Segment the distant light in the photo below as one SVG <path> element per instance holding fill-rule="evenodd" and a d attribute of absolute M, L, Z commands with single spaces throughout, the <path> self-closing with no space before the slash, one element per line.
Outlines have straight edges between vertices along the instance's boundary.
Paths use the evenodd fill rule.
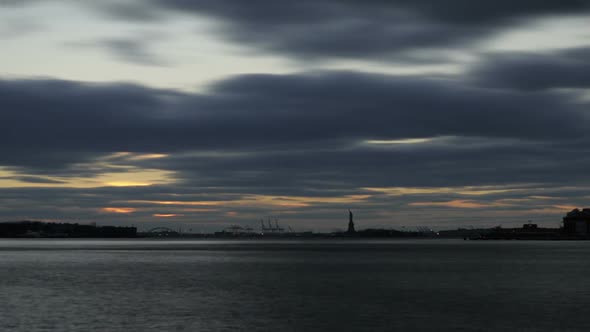
<path fill-rule="evenodd" d="M 432 138 L 412 138 L 408 139 L 388 140 L 367 140 L 366 143 L 371 144 L 378 144 L 382 145 L 395 144 L 416 144 L 429 142 L 433 140 Z"/>
<path fill-rule="evenodd" d="M 110 182 L 106 183 L 107 186 L 118 187 L 126 187 L 145 186 L 149 186 L 153 185 L 151 183 L 133 182 L 126 182 L 120 181 L 122 182 L 116 181 L 118 182 Z"/>
<path fill-rule="evenodd" d="M 168 155 L 166 154 L 143 154 L 139 155 L 135 155 L 127 159 L 137 161 L 153 159 L 159 159 L 168 157 Z"/>

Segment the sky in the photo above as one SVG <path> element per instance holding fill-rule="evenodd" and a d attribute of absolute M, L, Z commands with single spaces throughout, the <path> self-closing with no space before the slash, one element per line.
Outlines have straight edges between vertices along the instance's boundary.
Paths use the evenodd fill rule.
<path fill-rule="evenodd" d="M 333 0 L 191 0 L 0 0 L 0 222 L 26 219 L 136 226 L 141 230 L 162 226 L 200 232 L 218 231 L 230 225 L 257 227 L 260 219 L 270 216 L 298 231 L 330 231 L 346 229 L 349 209 L 354 211 L 357 228 L 381 227 L 398 229 L 515 226 L 531 221 L 546 227 L 557 227 L 566 211 L 590 206 L 590 20 L 590 0 L 535 1 Z"/>

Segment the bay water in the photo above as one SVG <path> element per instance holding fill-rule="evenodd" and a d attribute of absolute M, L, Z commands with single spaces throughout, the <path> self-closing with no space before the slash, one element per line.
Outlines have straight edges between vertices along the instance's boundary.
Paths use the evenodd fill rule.
<path fill-rule="evenodd" d="M 372 331 L 590 331 L 590 242 L 546 241 L 381 240 L 247 240 L 70 240 L 20 239 L 16 240 L 0 240 L 0 331 Z"/>

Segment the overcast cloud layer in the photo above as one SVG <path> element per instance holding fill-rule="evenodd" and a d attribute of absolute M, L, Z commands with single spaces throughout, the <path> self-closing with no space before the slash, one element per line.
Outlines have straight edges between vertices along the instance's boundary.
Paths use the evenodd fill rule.
<path fill-rule="evenodd" d="M 517 26 L 531 19 L 545 16 L 589 13 L 590 5 L 589 1 L 497 1 L 485 3 L 462 0 L 444 1 L 419 0 L 415 1 L 396 0 L 390 1 L 373 0 L 365 1 L 333 0 L 282 2 L 267 0 L 248 2 L 237 0 L 153 0 L 123 5 L 115 3 L 102 7 L 111 14 L 128 19 L 149 20 L 165 19 L 170 12 L 211 17 L 219 21 L 219 33 L 233 42 L 245 44 L 258 50 L 266 50 L 303 58 L 346 57 L 356 58 L 385 56 L 416 48 L 453 47 L 487 37 L 496 32 Z"/>
<path fill-rule="evenodd" d="M 32 218 L 120 223 L 145 223 L 146 227 L 171 223 L 207 230 L 219 229 L 231 223 L 253 224 L 264 215 L 279 215 L 298 229 L 330 229 L 342 227 L 346 209 L 353 208 L 367 227 L 398 227 L 405 224 L 435 226 L 517 224 L 532 218 L 553 226 L 570 207 L 583 206 L 590 195 L 589 119 L 590 43 L 569 48 L 495 52 L 476 50 L 483 40 L 544 18 L 588 15 L 589 1 L 498 1 L 487 4 L 464 1 L 299 1 L 295 2 L 218 0 L 184 1 L 73 2 L 39 1 L 3 2 L 0 11 L 27 10 L 50 4 L 83 8 L 104 24 L 126 24 L 153 29 L 176 20 L 207 20 L 210 24 L 207 37 L 247 49 L 244 59 L 253 53 L 303 60 L 320 60 L 314 69 L 280 74 L 258 73 L 232 75 L 210 82 L 200 91 L 157 88 L 146 83 L 94 82 L 92 75 L 81 81 L 46 76 L 43 72 L 21 77 L 2 75 L 0 85 L 0 219 Z M 163 70 L 176 64 L 156 56 L 167 51 L 152 45 L 167 38 L 140 34 L 65 42 L 59 45 L 73 53 L 105 50 L 119 61 Z M 452 75 L 396 74 L 389 67 L 437 60 L 428 53 L 448 50 L 469 52 L 473 58 Z M 321 67 L 337 58 L 381 65 L 385 70 L 363 71 L 363 66 L 332 70 Z M 7 23 L 5 30 L 21 39 L 32 33 L 32 25 Z M 198 32 L 185 31 L 198 45 Z"/>

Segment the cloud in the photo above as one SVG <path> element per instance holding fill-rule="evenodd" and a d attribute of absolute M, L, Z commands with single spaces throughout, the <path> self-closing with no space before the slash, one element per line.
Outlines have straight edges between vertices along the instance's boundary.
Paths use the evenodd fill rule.
<path fill-rule="evenodd" d="M 456 165 L 461 163 L 474 169 L 473 177 L 490 182 L 499 179 L 492 171 L 499 167 L 524 179 L 535 180 L 555 164 L 550 158 L 565 158 L 566 149 L 585 144 L 585 106 L 570 101 L 566 95 L 550 93 L 524 93 L 463 86 L 459 81 L 340 72 L 325 72 L 316 74 L 268 75 L 247 75 L 225 80 L 213 85 L 204 94 L 189 94 L 125 84 L 95 84 L 50 80 L 1 81 L 0 118 L 0 152 L 4 154 L 3 165 L 19 168 L 26 173 L 90 176 L 104 172 L 105 162 L 151 169 L 171 169 L 180 177 L 207 170 L 207 175 L 199 180 L 205 183 L 220 179 L 240 185 L 254 183 L 262 174 L 270 181 L 291 185 L 297 176 L 285 178 L 272 170 L 312 170 L 320 177 L 341 168 L 354 172 L 364 169 L 394 167 L 401 172 L 427 170 L 431 173 L 451 174 L 457 172 Z M 132 156 L 104 160 L 121 151 L 133 152 Z M 385 142 L 414 141 L 418 144 L 372 144 L 373 141 Z M 586 158 L 579 156 L 577 164 L 562 166 L 576 171 Z M 390 178 L 419 180 L 418 176 L 399 175 Z M 522 160 L 536 160 L 535 164 L 521 164 Z M 367 182 L 363 186 L 374 186 L 376 179 Z M 328 177 L 342 180 L 337 173 Z M 362 174 L 354 176 L 360 179 L 370 177 Z M 472 172 L 464 170 L 467 180 Z M 388 181 L 388 186 L 395 186 L 395 181 Z M 442 184 L 448 177 L 437 180 Z M 159 158 L 141 158 L 152 155 Z"/>
<path fill-rule="evenodd" d="M 516 225 L 530 219 L 554 227 L 563 215 L 573 206 L 583 207 L 584 196 L 590 194 L 589 186 L 569 189 L 543 185 L 527 187 L 531 193 L 543 192 L 558 193 L 563 197 L 535 199 L 522 192 L 499 193 L 478 196 L 475 201 L 472 196 L 453 195 L 436 193 L 392 197 L 375 194 L 362 200 L 340 204 L 333 202 L 324 204 L 312 197 L 305 198 L 310 204 L 305 207 L 295 207 L 259 205 L 248 194 L 233 194 L 235 200 L 245 199 L 247 204 L 220 205 L 213 209 L 196 209 L 137 203 L 124 204 L 131 196 L 150 201 L 173 197 L 191 200 L 223 196 L 219 188 L 214 190 L 196 187 L 168 186 L 121 188 L 88 188 L 82 189 L 60 188 L 0 188 L 0 198 L 4 202 L 0 208 L 1 220 L 35 219 L 70 221 L 86 223 L 93 221 L 103 224 L 127 224 L 133 222 L 144 230 L 158 226 L 169 226 L 173 222 L 175 227 L 191 228 L 201 231 L 217 231 L 234 222 L 257 228 L 261 217 L 269 214 L 278 216 L 282 226 L 288 225 L 297 230 L 311 229 L 333 230 L 334 226 L 346 227 L 348 207 L 354 210 L 359 227 L 396 227 L 417 225 L 429 225 L 441 227 L 455 227 L 461 225 L 494 226 L 500 223 L 507 225 Z M 480 205 L 465 209 L 465 204 L 451 207 L 440 205 L 412 206 L 422 202 L 447 203 L 454 201 L 468 201 Z M 528 198 L 520 201 L 505 201 L 504 198 Z M 258 196 L 266 201 L 273 197 Z M 155 215 L 177 215 L 168 218 Z M 333 191 L 334 197 L 339 197 L 340 193 Z"/>
<path fill-rule="evenodd" d="M 412 219 L 422 223 L 468 223 L 475 219 L 490 223 L 544 213 L 558 221 L 563 209 L 585 204 L 589 194 L 588 106 L 560 88 L 588 88 L 588 48 L 550 52 L 485 54 L 465 75 L 441 77 L 386 75 L 339 71 L 304 72 L 281 75 L 257 74 L 228 77 L 210 85 L 203 92 L 194 93 L 152 88 L 136 84 L 112 83 L 96 84 L 52 79 L 0 80 L 0 183 L 1 217 L 10 218 L 81 219 L 125 223 L 135 220 L 150 224 L 164 222 L 209 224 L 216 231 L 226 216 L 241 222 L 255 221 L 263 215 L 278 213 L 313 228 L 315 219 L 334 226 L 346 221 L 346 208 L 353 208 L 361 219 L 400 224 Z M 212 38 L 221 37 L 260 53 L 277 53 L 298 59 L 331 60 L 339 58 L 416 61 L 415 53 L 429 61 L 445 49 L 480 42 L 484 37 L 526 25 L 529 19 L 570 14 L 587 15 L 589 4 L 582 2 L 498 1 L 486 4 L 469 1 L 344 1 L 328 0 L 291 2 L 219 0 L 152 0 L 144 1 L 70 2 L 113 17 L 143 21 L 156 31 L 159 23 L 195 21 L 213 23 Z M 163 65 L 150 36 L 138 35 L 93 40 L 77 46 L 93 47 L 132 64 Z M 4 34 L 17 35 L 40 27 L 11 21 Z M 10 6 L 44 1 L 3 1 Z M 494 210 L 496 214 L 482 218 L 482 211 Z M 72 188 L 74 181 L 88 184 Z"/>
<path fill-rule="evenodd" d="M 168 218 L 181 217 L 185 215 L 181 214 L 176 214 L 170 213 L 168 214 L 153 214 L 154 217 L 161 218 Z"/>
<path fill-rule="evenodd" d="M 53 179 L 49 179 L 36 176 L 18 176 L 14 178 L 14 179 L 19 181 L 31 183 L 35 183 L 44 184 L 44 183 L 51 184 L 61 184 L 65 182 Z"/>
<path fill-rule="evenodd" d="M 105 51 L 108 54 L 119 60 L 126 62 L 133 65 L 156 66 L 164 66 L 168 63 L 163 59 L 150 50 L 150 43 L 147 36 L 136 36 L 138 37 L 122 38 L 110 38 L 98 40 L 91 42 L 86 41 L 82 42 L 71 42 L 66 44 L 67 46 L 81 48 L 93 48 Z"/>
<path fill-rule="evenodd" d="M 27 21 L 12 19 L 6 19 L 0 27 L 0 37 L 4 39 L 8 39 L 29 34 L 36 33 L 42 30 L 43 25 L 37 22 Z"/>
<path fill-rule="evenodd" d="M 0 177 L 0 179 L 4 179 L 15 180 L 28 183 L 35 184 L 63 184 L 66 182 L 42 177 L 32 176 L 16 176 L 14 177 Z"/>
<path fill-rule="evenodd" d="M 109 213 L 113 213 L 126 214 L 132 213 L 136 211 L 136 209 L 127 207 L 105 207 L 101 209 L 101 211 Z"/>
<path fill-rule="evenodd" d="M 504 203 L 483 203 L 472 200 L 451 200 L 453 201 L 435 202 L 413 202 L 409 204 L 410 206 L 421 207 L 444 207 L 466 209 L 477 209 L 495 207 L 505 207 L 511 205 Z"/>
<path fill-rule="evenodd" d="M 132 0 L 128 1 L 76 2 L 65 0 L 53 0 L 58 2 L 85 7 L 94 12 L 105 14 L 111 19 L 140 21 L 152 24 L 173 21 L 189 17 L 201 22 L 206 21 L 214 24 L 216 36 L 260 53 L 271 52 L 305 60 L 314 59 L 318 60 L 340 58 L 389 60 L 394 59 L 416 59 L 406 57 L 407 51 L 440 49 L 480 42 L 482 38 L 525 24 L 528 20 L 550 16 L 577 14 L 584 15 L 590 12 L 590 4 L 586 1 L 536 1 L 532 0 L 518 1 L 501 0 L 484 4 L 463 0 L 442 1 L 424 0 L 407 1 L 403 0 L 384 1 L 380 0 L 357 1 L 349 0 L 309 0 L 279 3 L 271 0 L 248 2 L 237 0 Z M 126 58 L 146 55 L 137 45 L 110 45 L 116 53 Z M 4 1 L 0 6 L 28 5 L 53 1 L 45 0 L 30 1 Z"/>
<path fill-rule="evenodd" d="M 487 4 L 458 0 L 441 2 L 428 0 L 408 1 L 340 1 L 336 0 L 302 1 L 283 3 L 267 0 L 246 3 L 238 0 L 201 0 L 195 1 L 173 0 L 153 0 L 138 6 L 137 11 L 131 11 L 133 18 L 150 19 L 146 12 L 159 13 L 163 10 L 182 15 L 192 14 L 217 19 L 220 34 L 233 42 L 243 44 L 258 50 L 272 51 L 302 58 L 342 57 L 346 58 L 387 57 L 408 49 L 442 47 L 475 41 L 498 31 L 521 24 L 527 19 L 548 15 L 588 13 L 590 4 L 583 1 L 540 2 L 536 1 L 497 1 Z M 138 16 L 135 12 L 144 13 Z"/>
<path fill-rule="evenodd" d="M 431 79 L 346 72 L 323 72 L 282 75 L 249 75 L 234 77 L 212 84 L 204 93 L 183 93 L 128 84 L 98 84 L 53 80 L 0 80 L 0 148 L 2 166 L 9 168 L 15 177 L 51 178 L 66 182 L 65 177 L 103 178 L 105 173 L 115 172 L 124 178 L 129 170 L 154 170 L 175 181 L 149 181 L 145 187 L 64 188 L 1 188 L 2 215 L 15 217 L 80 218 L 128 223 L 130 213 L 119 213 L 111 209 L 131 208 L 134 219 L 149 224 L 166 219 L 154 215 L 177 214 L 172 220 L 184 223 L 196 221 L 213 224 L 233 210 L 236 220 L 255 220 L 270 212 L 284 213 L 302 221 L 325 219 L 328 224 L 338 221 L 334 214 L 346 207 L 360 208 L 368 219 L 383 220 L 400 211 L 396 219 L 412 217 L 411 203 L 434 202 L 474 207 L 508 204 L 501 209 L 524 211 L 540 207 L 528 196 L 564 197 L 563 192 L 549 190 L 558 186 L 584 187 L 590 184 L 585 105 L 573 101 L 569 95 L 545 91 L 525 91 L 472 86 L 459 79 Z M 564 199 L 542 200 L 542 204 L 566 206 L 584 203 L 579 199 L 588 192 L 583 190 Z M 432 191 L 431 187 L 444 188 L 478 186 L 474 189 Z M 451 210 L 444 218 L 461 222 Z M 500 199 L 531 199 L 518 204 Z M 414 217 L 427 223 L 429 217 L 423 215 Z M 391 195 L 391 188 L 401 188 Z"/>
<path fill-rule="evenodd" d="M 17 6 L 23 6 L 28 5 L 39 2 L 44 1 L 42 0 L 4 0 L 1 4 L 0 2 L 0 6 L 8 7 Z"/>
<path fill-rule="evenodd" d="M 489 55 L 482 60 L 479 65 L 475 66 L 470 73 L 474 80 L 485 86 L 508 89 L 518 89 L 531 91 L 555 88 L 590 88 L 590 48 L 576 48 L 550 52 L 529 53 L 515 52 L 501 53 Z"/>

